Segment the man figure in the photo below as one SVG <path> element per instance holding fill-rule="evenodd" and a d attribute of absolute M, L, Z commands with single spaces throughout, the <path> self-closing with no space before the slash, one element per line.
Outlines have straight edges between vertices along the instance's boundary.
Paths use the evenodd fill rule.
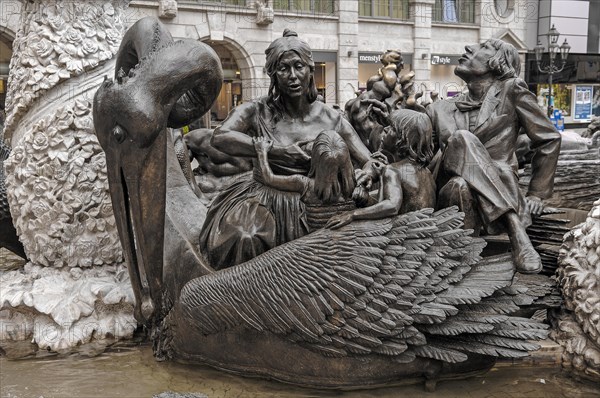
<path fill-rule="evenodd" d="M 482 44 L 466 46 L 466 52 L 459 60 L 455 73 L 467 83 L 468 91 L 455 98 L 439 101 L 429 106 L 427 110 L 442 152 L 438 165 L 437 183 L 439 187 L 438 208 L 456 205 L 465 213 L 465 228 L 473 228 L 477 234 L 482 225 L 491 233 L 497 233 L 499 226 L 507 228 L 517 271 L 525 273 L 538 273 L 542 267 L 540 257 L 533 247 L 525 230 L 531 223 L 530 214 L 539 215 L 543 209 L 542 200 L 552 195 L 554 175 L 561 144 L 561 137 L 539 106 L 536 99 L 523 80 L 519 79 L 520 63 L 518 52 L 513 46 L 500 40 L 491 39 Z M 515 153 L 518 135 L 521 128 L 531 140 L 531 147 L 535 154 L 532 160 L 532 176 L 526 199 L 521 194 L 518 187 L 517 162 Z"/>

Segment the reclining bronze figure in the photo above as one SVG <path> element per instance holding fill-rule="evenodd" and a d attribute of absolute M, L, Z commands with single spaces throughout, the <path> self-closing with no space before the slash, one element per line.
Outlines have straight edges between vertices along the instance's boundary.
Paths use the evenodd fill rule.
<path fill-rule="evenodd" d="M 527 340 L 545 338 L 547 326 L 533 320 L 511 316 L 522 305 L 530 304 L 547 292 L 529 290 L 522 280 L 536 276 L 515 276 L 510 255 L 480 258 L 485 243 L 462 228 L 462 214 L 454 208 L 418 211 L 376 220 L 353 222 L 338 229 L 321 229 L 273 247 L 269 241 L 263 252 L 241 251 L 245 261 L 240 264 L 210 264 L 198 245 L 207 212 L 189 186 L 177 162 L 167 129 L 187 124 L 205 112 L 219 93 L 222 74 L 217 56 L 208 46 L 191 40 L 174 41 L 157 19 L 148 18 L 138 21 L 126 34 L 119 54 L 115 81 L 107 80 L 97 92 L 94 101 L 94 122 L 100 143 L 106 152 L 113 205 L 136 299 L 135 317 L 151 330 L 156 358 L 200 363 L 244 375 L 259 376 L 307 386 L 327 388 L 352 388 L 394 383 L 405 383 L 465 376 L 491 368 L 496 357 L 521 357 L 538 347 Z M 306 94 L 312 72 L 309 53 L 301 57 L 289 43 L 279 43 L 286 48 L 278 55 L 285 65 L 274 65 L 275 85 L 284 73 L 287 84 L 276 97 L 263 99 L 238 111 L 224 126 L 235 126 L 219 133 L 240 145 L 234 149 L 253 159 L 255 155 L 252 139 L 238 130 L 261 121 L 256 109 L 280 97 L 292 97 L 309 111 L 327 112 L 323 106 L 297 99 Z M 329 112 L 324 123 L 345 132 L 345 141 L 354 159 L 362 163 L 375 162 L 346 121 Z M 282 174 L 285 160 L 306 173 L 309 149 L 297 141 L 288 141 L 288 151 L 280 143 L 274 157 Z M 311 128 L 294 126 L 285 107 L 279 119 L 266 120 L 268 131 L 277 133 L 280 121 L 290 127 Z M 277 223 L 256 217 L 254 232 L 267 231 Z M 255 198 L 257 213 L 278 217 L 277 210 L 264 210 L 270 205 Z M 259 234 L 250 236 L 250 248 L 256 248 Z M 307 114 L 298 114 L 295 122 L 306 122 Z M 215 227 L 210 237 L 227 232 Z M 300 200 L 290 194 L 285 203 Z M 244 119 L 244 113 L 257 119 Z M 228 198 L 214 199 L 222 204 Z"/>

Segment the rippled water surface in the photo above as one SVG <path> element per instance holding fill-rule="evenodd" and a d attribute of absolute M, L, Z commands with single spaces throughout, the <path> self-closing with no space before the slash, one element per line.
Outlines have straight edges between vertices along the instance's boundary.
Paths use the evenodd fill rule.
<path fill-rule="evenodd" d="M 422 386 L 387 387 L 369 391 L 336 392 L 304 389 L 279 383 L 235 376 L 205 367 L 191 366 L 170 362 L 155 362 L 149 345 L 117 349 L 94 358 L 76 356 L 12 361 L 0 357 L 0 376 L 1 396 L 6 398 L 21 397 L 47 398 L 54 397 L 149 397 L 167 391 L 203 394 L 210 397 L 342 397 L 349 398 L 436 397 L 440 396 L 447 397 L 600 397 L 600 386 L 573 380 L 556 368 L 500 364 L 485 375 L 472 378 L 468 380 L 440 382 L 435 393 L 426 393 Z"/>

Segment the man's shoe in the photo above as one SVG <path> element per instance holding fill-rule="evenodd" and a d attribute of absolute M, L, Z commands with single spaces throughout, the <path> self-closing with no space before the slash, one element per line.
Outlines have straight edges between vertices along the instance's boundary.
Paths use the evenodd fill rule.
<path fill-rule="evenodd" d="M 516 271 L 525 274 L 534 274 L 539 273 L 542 269 L 542 264 L 541 259 L 539 255 L 532 245 L 530 243 L 525 245 L 519 250 L 513 250 L 513 259 L 516 267 Z"/>

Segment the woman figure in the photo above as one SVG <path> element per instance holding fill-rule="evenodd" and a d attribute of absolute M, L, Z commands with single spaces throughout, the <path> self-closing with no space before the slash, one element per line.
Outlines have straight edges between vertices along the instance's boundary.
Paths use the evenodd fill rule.
<path fill-rule="evenodd" d="M 254 144 L 258 159 L 257 166 L 262 176 L 262 181 L 265 185 L 283 191 L 301 193 L 301 202 L 306 206 L 305 221 L 310 232 L 324 227 L 329 218 L 341 212 L 355 209 L 355 205 L 352 199 L 355 183 L 355 173 L 346 144 L 336 132 L 331 130 L 321 132 L 314 142 L 311 155 L 311 167 L 307 177 L 301 174 L 285 175 L 278 175 L 273 173 L 268 162 L 268 153 L 274 143 L 262 137 L 254 138 Z"/>
<path fill-rule="evenodd" d="M 217 149 L 230 155 L 251 158 L 255 162 L 257 157 L 252 139 L 256 137 L 264 137 L 274 142 L 269 154 L 269 163 L 274 173 L 286 175 L 297 174 L 307 175 L 310 167 L 310 145 L 322 130 L 335 130 L 345 142 L 355 163 L 370 171 L 371 155 L 349 123 L 334 109 L 317 100 L 317 92 L 314 80 L 314 63 L 309 45 L 297 37 L 296 33 L 286 30 L 283 36 L 273 41 L 266 51 L 266 70 L 271 80 L 268 95 L 255 101 L 242 104 L 233 110 L 229 116 L 215 131 L 211 143 Z M 301 220 L 304 209 L 299 193 L 281 191 L 263 184 L 260 173 L 256 167 L 252 178 L 234 183 L 217 196 L 208 212 L 200 239 L 200 246 L 213 267 L 217 269 L 228 267 L 248 260 L 276 246 L 307 234 L 307 228 Z M 357 182 L 364 183 L 370 176 L 366 175 Z"/>

